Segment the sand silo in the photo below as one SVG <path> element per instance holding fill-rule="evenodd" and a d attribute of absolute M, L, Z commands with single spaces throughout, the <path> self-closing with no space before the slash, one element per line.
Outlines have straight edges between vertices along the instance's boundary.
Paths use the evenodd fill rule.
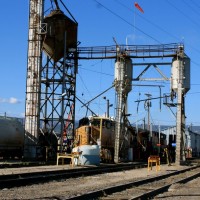
<path fill-rule="evenodd" d="M 116 91 L 119 92 L 120 92 L 121 89 L 123 92 L 123 93 L 128 94 L 132 89 L 132 79 L 133 73 L 132 60 L 129 58 L 127 57 L 116 61 L 115 64 L 115 81 L 120 83 L 118 84 L 116 84 L 115 87 Z M 121 84 L 122 88 L 118 86 Z"/>
<path fill-rule="evenodd" d="M 119 158 L 121 158 L 125 156 L 123 155 L 128 155 L 127 148 L 127 141 L 125 136 L 127 131 L 126 130 L 125 123 L 127 112 L 127 100 L 128 94 L 132 89 L 132 72 L 133 74 L 132 65 L 132 60 L 128 57 L 127 57 L 122 54 L 118 57 L 116 62 L 115 63 L 115 88 L 117 96 L 116 118 L 115 129 L 115 149 L 114 162 L 117 163 L 119 162 Z"/>
<path fill-rule="evenodd" d="M 44 18 L 43 23 L 46 23 L 47 27 L 47 31 L 45 35 L 43 35 L 43 51 L 51 58 L 56 62 L 63 57 L 64 57 L 64 49 L 65 47 L 67 51 L 71 48 L 76 49 L 77 47 L 77 28 L 78 24 L 71 19 L 66 16 L 61 10 L 53 10 L 49 15 Z"/>
<path fill-rule="evenodd" d="M 182 88 L 184 88 L 184 92 L 187 93 L 190 89 L 190 58 L 185 55 L 183 58 L 176 57 L 172 60 L 171 77 L 171 89 L 177 92 L 179 82 L 180 83 L 182 84 Z"/>

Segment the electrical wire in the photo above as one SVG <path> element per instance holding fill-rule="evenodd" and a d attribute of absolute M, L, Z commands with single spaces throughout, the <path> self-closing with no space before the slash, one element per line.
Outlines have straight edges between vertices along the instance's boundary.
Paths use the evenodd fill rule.
<path fill-rule="evenodd" d="M 105 72 L 100 72 L 95 70 L 87 69 L 83 67 L 78 67 L 81 69 L 89 71 L 100 74 L 108 76 L 112 76 L 113 77 L 115 75 L 104 73 Z M 91 66 L 92 66 L 92 65 L 91 64 Z"/>
<path fill-rule="evenodd" d="M 184 16 L 190 21 L 197 26 L 198 26 L 199 29 L 200 24 L 195 21 L 187 15 L 181 10 L 178 8 L 168 0 L 165 1 L 168 2 L 169 6 L 170 5 Z"/>
<path fill-rule="evenodd" d="M 79 77 L 83 85 L 87 91 L 91 98 L 92 98 L 92 96 L 84 82 L 81 76 L 80 75 L 79 73 Z M 93 102 L 92 104 L 95 104 L 98 109 L 102 111 L 103 111 L 103 110 L 100 105 L 100 103 L 95 103 Z M 106 91 L 113 87 L 112 85 L 110 88 L 106 90 Z M 91 105 L 91 103 L 87 103 L 85 104 L 88 104 L 89 107 L 89 104 Z M 83 93 L 82 93 L 83 95 L 85 94 Z M 90 101 L 91 101 L 91 100 L 90 99 Z M 82 107 L 83 107 L 83 106 L 82 105 Z"/>
<path fill-rule="evenodd" d="M 200 10 L 200 5 L 198 4 L 196 4 L 198 3 L 192 0 L 189 1 L 196 5 L 196 8 L 197 6 Z"/>
<path fill-rule="evenodd" d="M 80 73 L 78 75 L 82 83 L 82 84 L 87 91 L 90 97 L 92 98 L 92 96 L 86 85 L 81 76 Z M 84 95 L 83 91 L 82 94 L 83 95 Z"/>
<path fill-rule="evenodd" d="M 141 18 L 145 21 L 152 25 L 158 29 L 164 32 L 174 38 L 178 40 L 179 40 L 179 38 L 167 31 L 162 28 L 156 24 L 149 20 L 144 17 L 136 12 L 135 12 L 127 6 L 126 5 L 122 3 L 117 0 L 115 0 L 116 2 L 131 12 L 135 14 Z"/>
<path fill-rule="evenodd" d="M 111 13 L 115 16 L 117 17 L 129 25 L 136 29 L 140 32 L 142 33 L 156 42 L 160 44 L 162 44 L 160 41 L 150 35 L 139 28 L 132 24 L 122 17 L 110 9 L 103 5 L 103 4 L 96 0 L 92 0 L 95 1 L 97 3 L 105 9 Z"/>
<path fill-rule="evenodd" d="M 189 7 L 190 7 L 191 11 L 192 9 L 194 13 L 195 12 L 197 15 L 200 15 L 191 5 L 191 4 L 187 2 L 184 0 L 182 0 L 183 3 Z"/>

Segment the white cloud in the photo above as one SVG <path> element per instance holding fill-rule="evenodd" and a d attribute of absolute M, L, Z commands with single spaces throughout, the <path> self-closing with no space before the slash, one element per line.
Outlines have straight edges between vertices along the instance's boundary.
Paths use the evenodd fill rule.
<path fill-rule="evenodd" d="M 16 98 L 12 97 L 8 98 L 10 99 L 2 98 L 0 98 L 0 103 L 4 103 L 15 104 L 21 103 L 21 101 Z"/>
<path fill-rule="evenodd" d="M 17 99 L 13 97 L 12 97 L 10 98 L 9 99 L 9 103 L 12 104 L 16 104 L 21 102 Z"/>

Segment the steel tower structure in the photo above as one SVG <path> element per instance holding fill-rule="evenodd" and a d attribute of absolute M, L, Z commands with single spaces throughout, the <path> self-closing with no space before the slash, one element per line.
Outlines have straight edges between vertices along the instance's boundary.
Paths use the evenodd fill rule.
<path fill-rule="evenodd" d="M 115 147 L 114 158 L 114 162 L 117 163 L 119 162 L 119 159 L 126 159 L 126 158 L 128 154 L 128 141 L 127 126 L 128 128 L 127 120 L 127 116 L 128 112 L 127 107 L 128 94 L 132 89 L 132 73 L 133 69 L 131 60 L 128 56 L 124 51 L 120 52 L 120 48 L 118 45 L 117 59 L 115 63 L 115 75 L 114 84 L 116 92 L 117 102 L 116 108 L 115 139 Z"/>
<path fill-rule="evenodd" d="M 59 138 L 62 147 L 63 136 L 68 134 L 68 139 L 72 139 L 74 131 L 75 96 L 77 64 L 77 53 L 76 49 L 77 45 L 77 22 L 64 15 L 64 13 L 59 9 L 57 1 L 55 1 L 57 8 L 52 11 L 47 17 L 43 18 L 44 14 L 44 0 L 30 0 L 29 15 L 29 28 L 28 51 L 27 76 L 26 93 L 25 131 L 25 139 L 26 137 L 24 152 L 24 156 L 27 158 L 37 158 L 38 139 L 41 135 L 45 137 L 50 148 L 51 148 L 51 136 L 53 135 Z"/>
<path fill-rule="evenodd" d="M 72 20 L 65 16 L 59 9 L 57 4 L 57 9 L 53 12 L 45 19 L 43 19 L 44 9 L 44 0 L 30 0 L 29 15 L 29 27 L 28 48 L 27 71 L 26 94 L 25 129 L 26 138 L 25 143 L 25 157 L 36 157 L 37 151 L 37 144 L 39 135 L 58 135 L 61 139 L 61 148 L 63 137 L 66 133 L 69 137 L 73 137 L 74 129 L 75 108 L 76 76 L 78 63 L 78 59 L 115 59 L 119 61 L 119 66 L 126 71 L 126 67 L 127 61 L 131 59 L 146 58 L 152 59 L 157 58 L 177 58 L 182 61 L 178 64 L 179 72 L 179 81 L 175 89 L 178 94 L 177 121 L 177 141 L 178 142 L 176 154 L 177 161 L 181 160 L 184 156 L 180 156 L 183 148 L 183 139 L 185 122 L 184 109 L 184 89 L 182 72 L 184 67 L 184 52 L 183 45 L 179 44 L 149 45 L 127 45 L 99 47 L 81 47 L 77 48 L 77 23 L 71 15 Z M 117 93 L 118 104 L 116 109 L 118 113 L 116 117 L 118 122 L 116 127 L 117 133 L 115 144 L 116 148 L 115 157 L 116 162 L 118 162 L 119 148 L 119 141 L 121 136 L 124 136 L 125 131 L 120 124 L 126 124 L 126 117 L 127 111 L 126 104 L 128 91 L 124 90 L 124 86 L 128 83 L 124 72 L 122 72 L 122 78 L 114 82 Z M 149 63 L 133 63 L 133 66 L 140 65 L 147 65 L 145 69 L 140 73 L 138 77 L 132 79 L 133 81 L 146 80 L 141 76 L 152 66 L 157 70 L 162 77 L 160 80 L 171 80 L 171 78 L 166 77 L 158 67 L 160 65 L 171 65 L 171 62 L 165 63 L 158 63 L 153 62 Z M 45 62 L 42 62 L 43 58 L 42 51 L 46 52 L 46 57 Z M 154 77 L 147 80 L 156 81 Z M 57 27 L 58 23 L 62 26 Z"/>
<path fill-rule="evenodd" d="M 189 71 L 190 67 L 190 63 L 189 59 L 184 52 L 184 48 L 183 44 L 173 43 L 175 44 L 148 45 L 124 45 L 93 47 L 82 47 L 78 48 L 78 59 L 114 59 L 120 61 L 118 69 L 120 76 L 118 80 L 114 82 L 116 90 L 117 95 L 116 118 L 116 125 L 115 132 L 116 136 L 115 141 L 115 154 L 114 159 L 116 163 L 119 161 L 119 152 L 123 149 L 120 149 L 120 140 L 126 143 L 126 127 L 127 121 L 126 117 L 127 113 L 127 101 L 128 91 L 126 91 L 125 86 L 128 82 L 129 85 L 131 83 L 127 80 L 125 75 L 127 72 L 126 70 L 127 60 L 133 58 L 134 60 L 141 59 L 147 59 L 153 61 L 146 63 L 139 63 L 133 62 L 133 67 L 145 67 L 137 77 L 132 78 L 132 81 L 156 81 L 160 80 L 165 81 L 170 81 L 173 86 L 171 87 L 170 92 L 173 101 L 174 99 L 174 94 L 177 93 L 177 101 L 176 124 L 177 130 L 176 134 L 177 138 L 176 151 L 176 163 L 179 164 L 184 160 L 184 146 L 185 124 L 185 109 L 184 98 L 186 93 L 189 89 L 190 85 L 190 73 Z M 160 68 L 162 66 L 169 66 L 171 69 L 173 64 L 177 62 L 179 63 L 174 66 L 175 75 L 171 77 L 167 77 Z M 147 71 L 152 67 L 157 71 L 160 76 L 159 78 L 144 78 L 143 76 Z M 162 58 L 162 62 L 156 62 L 154 58 Z M 185 80 L 189 82 L 184 85 Z M 187 75 L 187 78 L 184 77 Z M 175 84 L 173 83 L 175 80 Z"/>

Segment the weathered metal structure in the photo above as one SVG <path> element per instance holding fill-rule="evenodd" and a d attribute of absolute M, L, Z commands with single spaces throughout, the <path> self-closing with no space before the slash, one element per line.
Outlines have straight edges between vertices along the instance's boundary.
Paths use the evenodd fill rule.
<path fill-rule="evenodd" d="M 114 83 L 116 92 L 117 100 L 115 123 L 116 123 L 115 128 L 115 149 L 114 160 L 117 164 L 119 161 L 120 156 L 122 159 L 126 157 L 127 154 L 128 156 L 128 143 L 127 130 L 128 124 L 127 126 L 126 120 L 128 112 L 127 107 L 128 94 L 132 89 L 132 80 L 133 72 L 132 62 L 130 58 L 126 56 L 125 56 L 119 52 L 116 53 L 118 53 L 117 58 L 115 64 L 115 76 Z M 124 135 L 124 137 L 120 136 Z M 121 152 L 121 156 L 120 154 L 119 152 Z M 120 146 L 121 143 L 121 148 Z"/>
<path fill-rule="evenodd" d="M 43 19 L 44 7 L 44 0 L 40 0 L 36 1 L 34 0 L 30 0 L 29 9 L 29 23 L 28 46 L 28 51 L 27 70 L 26 93 L 26 99 L 25 122 L 25 138 L 24 157 L 35 157 L 35 145 L 37 141 L 39 131 L 40 107 L 41 82 L 41 64 L 42 52 L 41 50 L 42 38 L 38 31 Z"/>
<path fill-rule="evenodd" d="M 121 76 L 118 77 L 118 81 L 114 81 L 115 86 L 117 95 L 118 102 L 116 106 L 116 126 L 115 131 L 116 135 L 115 144 L 115 162 L 117 163 L 119 160 L 119 154 L 122 150 L 119 146 L 119 139 L 121 135 L 124 135 L 124 140 L 126 140 L 126 130 L 125 126 L 127 122 L 126 114 L 127 115 L 126 105 L 128 92 L 124 87 L 131 84 L 130 77 L 125 76 L 128 72 L 128 68 L 124 67 L 130 63 L 130 59 L 134 59 L 134 61 L 141 59 L 151 60 L 148 63 L 142 62 L 143 63 L 133 62 L 133 68 L 140 67 L 144 67 L 141 71 L 138 76 L 132 78 L 132 81 L 156 81 L 160 80 L 165 81 L 170 81 L 172 86 L 170 90 L 171 101 L 171 105 L 177 106 L 176 119 L 176 133 L 177 137 L 176 152 L 176 163 L 178 164 L 185 160 L 184 152 L 185 120 L 185 107 L 184 100 L 186 92 L 190 89 L 190 62 L 189 58 L 185 55 L 184 50 L 183 44 L 176 44 L 146 45 L 121 45 L 102 47 L 81 47 L 77 50 L 79 55 L 78 59 L 116 59 L 118 63 L 118 67 L 115 68 Z M 154 68 L 161 77 L 151 77 L 145 78 L 144 75 L 150 67 Z M 164 74 L 161 69 L 162 66 L 169 66 L 171 71 L 171 77 Z M 162 62 L 155 61 L 156 58 L 162 59 Z M 178 103 L 174 103 L 175 100 Z"/>
<path fill-rule="evenodd" d="M 185 95 L 190 89 L 190 61 L 189 57 L 184 54 L 184 49 L 180 49 L 180 51 L 178 55 L 173 59 L 172 64 L 172 69 L 171 86 L 171 90 L 177 94 L 177 104 L 176 125 L 176 158 L 175 160 L 178 165 L 179 163 L 183 161 L 184 162 L 186 158 L 185 155 L 185 151 L 186 147 L 184 146 L 185 142 Z"/>
<path fill-rule="evenodd" d="M 50 14 L 43 19 L 44 11 L 44 0 L 30 0 L 29 32 L 28 53 L 27 80 L 26 102 L 25 125 L 25 133 L 26 137 L 24 153 L 26 158 L 35 158 L 37 155 L 38 139 L 41 134 L 45 136 L 53 134 L 60 138 L 60 143 L 62 147 L 62 136 L 68 134 L 68 139 L 72 139 L 74 130 L 75 95 L 77 64 L 77 53 L 76 49 L 77 45 L 77 23 L 73 18 L 71 19 L 64 14 L 58 7 L 52 10 Z M 48 141 L 50 149 L 51 146 L 51 141 Z"/>
<path fill-rule="evenodd" d="M 47 25 L 47 30 L 45 34 L 43 34 L 43 41 L 42 50 L 47 54 L 46 61 L 42 66 L 41 73 L 41 91 L 40 112 L 41 110 L 40 120 L 42 124 L 41 128 L 43 133 L 48 132 L 49 134 L 56 133 L 61 146 L 60 151 L 62 151 L 63 136 L 67 136 L 67 140 L 72 140 L 74 132 L 74 123 L 75 101 L 76 78 L 77 68 L 77 27 L 78 25 L 76 21 L 74 21 L 68 17 L 60 10 L 53 10 L 49 15 L 44 18 L 43 23 Z"/>
<path fill-rule="evenodd" d="M 75 106 L 76 80 L 77 67 L 79 59 L 116 59 L 116 78 L 114 82 L 117 94 L 116 117 L 115 162 L 119 162 L 119 151 L 121 151 L 119 144 L 119 139 L 122 134 L 126 141 L 127 105 L 127 100 L 128 94 L 131 90 L 131 81 L 152 81 L 159 80 L 172 81 L 173 77 L 166 77 L 159 66 L 167 65 L 171 67 L 172 62 L 176 63 L 174 68 L 178 68 L 178 76 L 176 76 L 176 86 L 172 87 L 171 94 L 177 93 L 177 150 L 177 162 L 184 160 L 183 151 L 183 142 L 185 121 L 184 108 L 184 96 L 186 92 L 183 82 L 184 78 L 183 71 L 190 66 L 184 64 L 186 56 L 184 52 L 184 46 L 181 44 L 141 45 L 121 45 L 101 47 L 81 47 L 77 48 L 77 30 L 78 24 L 71 15 L 72 20 L 64 14 L 58 7 L 51 12 L 48 16 L 43 19 L 44 7 L 44 0 L 30 0 L 29 31 L 27 74 L 25 126 L 26 141 L 25 142 L 25 157 L 36 157 L 37 151 L 37 144 L 39 135 L 54 134 L 61 138 L 61 148 L 63 136 L 67 134 L 69 140 L 73 138 L 74 130 Z M 142 78 L 151 66 L 160 74 L 161 78 Z M 132 77 L 132 63 L 131 59 L 134 59 L 133 67 L 139 66 L 146 66 L 136 78 Z M 153 60 L 148 63 L 136 63 L 136 59 L 144 59 Z M 155 58 L 162 58 L 162 62 L 155 62 Z M 42 51 L 46 53 L 46 59 L 43 61 L 45 57 Z M 173 61 L 169 63 L 169 58 Z M 163 62 L 166 57 L 167 61 Z M 189 89 L 187 84 L 187 90 Z"/>

